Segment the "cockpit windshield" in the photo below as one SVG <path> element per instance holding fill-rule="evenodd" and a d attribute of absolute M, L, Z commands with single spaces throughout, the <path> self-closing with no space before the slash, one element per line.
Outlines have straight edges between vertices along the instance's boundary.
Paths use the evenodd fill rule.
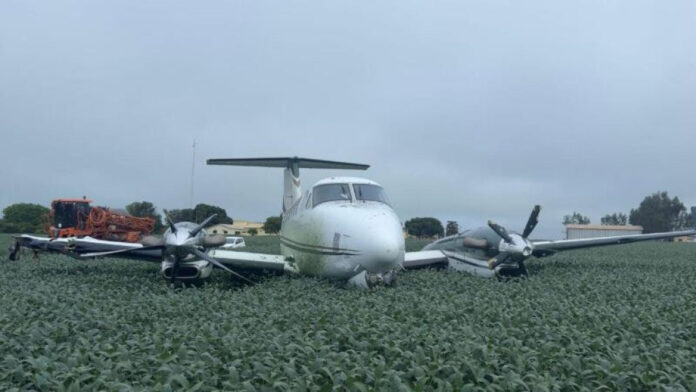
<path fill-rule="evenodd" d="M 348 184 L 327 184 L 323 185 L 318 185 L 314 187 L 313 194 L 313 206 L 317 206 L 319 204 L 330 201 L 338 201 L 342 200 L 351 201 L 351 196 L 350 189 Z"/>
<path fill-rule="evenodd" d="M 357 200 L 362 201 L 375 201 L 384 203 L 390 205 L 389 201 L 383 188 L 379 186 L 370 184 L 353 184 L 354 192 Z"/>

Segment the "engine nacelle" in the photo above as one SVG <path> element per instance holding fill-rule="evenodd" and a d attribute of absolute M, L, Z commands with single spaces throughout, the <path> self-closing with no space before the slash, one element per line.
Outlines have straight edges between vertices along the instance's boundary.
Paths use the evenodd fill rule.
<path fill-rule="evenodd" d="M 209 278 L 213 268 L 212 264 L 204 260 L 196 260 L 192 261 L 180 261 L 175 279 L 182 281 L 197 281 Z M 161 273 L 165 279 L 171 279 L 174 263 L 170 260 L 166 260 L 161 262 Z"/>

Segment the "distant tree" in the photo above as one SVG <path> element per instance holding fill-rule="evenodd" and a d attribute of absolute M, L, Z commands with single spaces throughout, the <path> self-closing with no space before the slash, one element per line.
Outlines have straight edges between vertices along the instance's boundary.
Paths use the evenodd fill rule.
<path fill-rule="evenodd" d="M 19 224 L 7 222 L 4 220 L 0 219 L 0 232 L 5 233 L 35 233 L 40 231 L 33 228 L 29 229 L 30 230 L 25 230 L 25 226 Z"/>
<path fill-rule="evenodd" d="M 573 214 L 571 215 L 565 215 L 563 219 L 563 223 L 564 225 L 569 224 L 590 224 L 590 220 L 588 217 L 581 214 L 577 212 L 573 212 Z"/>
<path fill-rule="evenodd" d="M 445 235 L 447 236 L 456 235 L 459 231 L 459 227 L 457 222 L 455 221 L 447 221 Z"/>
<path fill-rule="evenodd" d="M 601 219 L 601 224 L 604 225 L 626 225 L 628 220 L 628 216 L 624 214 L 619 212 L 620 213 L 607 214 L 603 217 Z"/>
<path fill-rule="evenodd" d="M 162 220 L 162 216 L 158 214 L 155 207 L 153 203 L 146 201 L 140 202 L 134 202 L 127 205 L 126 208 L 129 214 L 135 217 L 142 217 L 151 218 L 155 220 L 154 232 L 160 232 L 163 227 Z"/>
<path fill-rule="evenodd" d="M 682 202 L 676 196 L 670 200 L 667 192 L 657 192 L 644 198 L 637 209 L 632 209 L 630 212 L 629 222 L 634 225 L 642 225 L 645 233 L 663 232 L 683 229 L 686 227 L 692 226 L 690 216 Z"/>
<path fill-rule="evenodd" d="M 282 220 L 281 216 L 272 216 L 267 218 L 263 226 L 263 229 L 266 233 L 271 234 L 277 233 L 279 232 L 281 228 Z"/>
<path fill-rule="evenodd" d="M 37 204 L 27 203 L 17 203 L 6 207 L 3 210 L 2 230 L 6 232 L 16 232 L 37 233 L 42 231 L 42 217 L 50 212 L 49 208 Z"/>
<path fill-rule="evenodd" d="M 425 217 L 421 218 L 413 218 L 405 222 L 405 227 L 408 233 L 408 234 L 419 237 L 427 237 L 442 236 L 444 233 L 444 229 L 441 223 L 438 219 L 430 217 Z"/>
<path fill-rule="evenodd" d="M 206 226 L 210 226 L 218 224 L 233 224 L 233 219 L 228 216 L 225 209 L 217 206 L 209 205 L 200 203 L 196 205 L 194 209 L 194 220 L 197 224 L 214 214 L 218 215 Z"/>
<path fill-rule="evenodd" d="M 193 209 L 187 208 L 185 209 L 180 209 L 166 210 L 167 213 L 174 223 L 183 222 L 195 222 L 195 213 Z"/>
<path fill-rule="evenodd" d="M 258 230 L 256 228 L 252 228 L 248 230 L 249 235 L 254 236 L 256 236 L 258 234 Z"/>
<path fill-rule="evenodd" d="M 211 215 L 216 214 L 218 215 L 207 225 L 207 227 L 218 224 L 233 224 L 233 219 L 227 216 L 226 210 L 220 207 L 201 203 L 201 204 L 196 205 L 194 209 L 189 209 L 191 208 L 169 210 L 168 213 L 174 223 L 185 221 L 189 222 L 200 223 Z"/>

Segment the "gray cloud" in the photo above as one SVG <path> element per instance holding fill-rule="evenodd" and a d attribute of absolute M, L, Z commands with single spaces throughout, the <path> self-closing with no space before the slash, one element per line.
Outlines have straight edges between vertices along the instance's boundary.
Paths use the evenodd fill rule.
<path fill-rule="evenodd" d="M 279 170 L 205 167 L 205 158 L 294 155 L 370 163 L 373 167 L 365 175 L 384 184 L 401 218 L 430 215 L 475 226 L 492 217 L 519 230 L 535 202 L 544 205 L 539 235 L 560 236 L 562 215 L 578 210 L 598 221 L 602 214 L 634 208 L 646 194 L 665 189 L 691 205 L 696 204 L 692 177 L 696 131 L 696 5 L 692 2 L 472 2 L 230 2 L 179 5 L 135 1 L 131 2 L 6 3 L 0 13 L 0 158 L 0 207 L 23 200 L 47 204 L 55 197 L 88 195 L 100 204 L 122 206 L 133 200 L 151 200 L 160 207 L 175 208 L 188 205 L 192 140 L 198 140 L 195 201 L 223 205 L 234 218 L 261 219 L 279 211 L 282 174 Z M 303 182 L 307 185 L 334 172 L 303 171 Z"/>

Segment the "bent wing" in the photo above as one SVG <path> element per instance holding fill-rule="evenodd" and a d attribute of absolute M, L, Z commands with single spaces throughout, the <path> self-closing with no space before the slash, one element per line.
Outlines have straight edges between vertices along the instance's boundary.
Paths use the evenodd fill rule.
<path fill-rule="evenodd" d="M 533 242 L 534 248 L 533 252 L 534 256 L 539 257 L 548 256 L 556 252 L 568 250 L 621 244 L 644 241 L 696 235 L 696 230 L 690 230 L 688 231 L 666 232 L 661 233 L 641 234 L 607 237 L 598 237 L 594 238 Z"/>
<path fill-rule="evenodd" d="M 115 254 L 114 257 L 151 261 L 161 261 L 162 257 L 161 250 L 144 250 L 140 252 L 136 250 L 144 245 L 137 243 L 98 240 L 91 237 L 75 238 L 62 238 L 52 239 L 48 237 L 42 237 L 23 234 L 13 237 L 19 246 L 35 250 L 67 254 L 73 256 L 78 256 L 95 253 L 109 252 L 126 249 L 134 249 L 134 251 L 126 254 Z"/>
<path fill-rule="evenodd" d="M 299 272 L 295 263 L 280 255 L 245 252 L 234 251 L 221 249 L 212 249 L 207 254 L 212 257 L 224 265 L 240 269 L 255 270 L 265 270 L 283 273 L 289 273 L 293 274 Z"/>

